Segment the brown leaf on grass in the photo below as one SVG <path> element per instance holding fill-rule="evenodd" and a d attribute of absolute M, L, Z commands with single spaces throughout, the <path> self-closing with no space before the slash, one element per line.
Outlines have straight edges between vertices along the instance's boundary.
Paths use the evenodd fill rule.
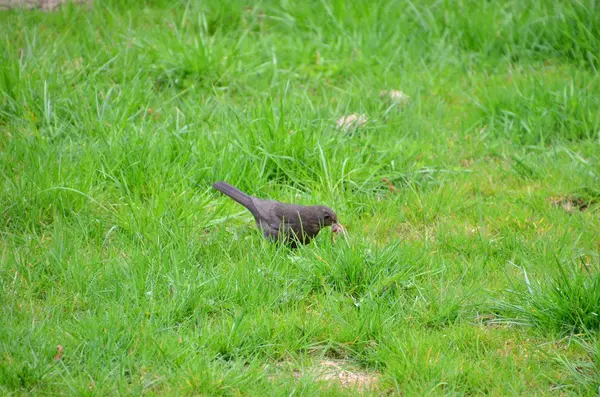
<path fill-rule="evenodd" d="M 409 103 L 410 101 L 410 97 L 406 94 L 403 92 L 399 90 L 383 90 L 379 93 L 380 97 L 388 97 L 391 101 L 395 102 L 399 105 L 405 105 Z"/>
<path fill-rule="evenodd" d="M 154 120 L 158 120 L 160 117 L 160 112 L 155 110 L 155 109 L 151 107 L 147 109 L 148 116 L 149 114 Z"/>
<path fill-rule="evenodd" d="M 473 165 L 474 161 L 472 158 L 465 158 L 460 161 L 461 166 L 465 168 L 469 168 Z"/>
<path fill-rule="evenodd" d="M 83 0 L 5 0 L 0 2 L 0 10 L 7 9 L 13 9 L 17 8 L 26 9 L 39 9 L 43 11 L 53 11 L 59 8 L 60 6 L 68 3 L 79 4 L 87 3 L 91 6 L 93 3 L 93 1 Z"/>
<path fill-rule="evenodd" d="M 54 357 L 54 361 L 58 361 L 62 358 L 64 351 L 64 349 L 62 345 L 57 345 L 56 348 L 57 352 L 55 356 Z"/>
<path fill-rule="evenodd" d="M 353 129 L 364 126 L 367 123 L 368 119 L 366 116 L 367 115 L 354 113 L 346 116 L 343 116 L 336 121 L 337 128 L 343 130 L 347 131 Z"/>
<path fill-rule="evenodd" d="M 391 181 L 387 178 L 382 178 L 382 181 L 386 183 L 390 192 L 395 192 L 399 191 L 399 189 L 395 187 Z"/>
<path fill-rule="evenodd" d="M 565 211 L 571 213 L 576 211 L 580 211 L 582 212 L 587 210 L 590 204 L 589 202 L 580 197 L 559 196 L 549 197 L 549 201 L 556 207 L 561 207 Z"/>

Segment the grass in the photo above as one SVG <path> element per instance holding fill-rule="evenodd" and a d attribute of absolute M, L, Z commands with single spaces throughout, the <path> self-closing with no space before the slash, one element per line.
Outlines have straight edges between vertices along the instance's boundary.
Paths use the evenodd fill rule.
<path fill-rule="evenodd" d="M 302 395 L 377 394 L 552 394 L 595 395 L 600 385 L 599 320 L 600 80 L 600 15 L 596 1 L 359 1 L 262 2 L 106 1 L 87 7 L 66 6 L 54 13 L 9 10 L 0 13 L 0 206 L 0 392 L 10 395 L 33 394 L 105 395 L 110 394 Z M 209 187 L 215 180 L 226 180 L 251 194 L 290 202 L 331 205 L 349 232 L 349 240 L 331 244 L 325 232 L 309 246 L 293 250 L 263 242 L 247 212 Z M 348 368 L 360 381 L 350 385 L 319 373 L 323 366 Z M 368 123 L 345 132 L 336 128 L 336 119 L 352 113 L 367 115 Z M 399 89 L 411 97 L 406 104 L 379 93 Z"/>

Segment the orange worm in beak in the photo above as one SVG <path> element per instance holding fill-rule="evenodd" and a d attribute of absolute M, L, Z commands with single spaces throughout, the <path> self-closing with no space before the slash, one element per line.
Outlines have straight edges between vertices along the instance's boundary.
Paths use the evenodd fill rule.
<path fill-rule="evenodd" d="M 334 242 L 334 238 L 336 234 L 341 233 L 343 236 L 345 233 L 345 231 L 342 225 L 338 223 L 333 223 L 335 224 L 332 224 L 331 243 L 333 244 Z"/>
<path fill-rule="evenodd" d="M 342 225 L 338 223 L 334 223 L 333 225 L 332 223 L 332 232 L 335 233 L 344 233 L 344 229 Z"/>

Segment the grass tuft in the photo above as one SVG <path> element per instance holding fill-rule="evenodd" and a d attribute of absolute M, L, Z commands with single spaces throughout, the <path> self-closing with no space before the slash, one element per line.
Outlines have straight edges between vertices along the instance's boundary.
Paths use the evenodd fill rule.
<path fill-rule="evenodd" d="M 501 309 L 509 316 L 514 316 L 514 320 L 551 331 L 556 331 L 566 334 L 574 334 L 594 332 L 600 331 L 600 274 L 598 264 L 566 264 L 556 261 L 556 267 L 553 271 L 554 275 L 532 280 L 523 268 L 523 279 L 521 285 L 510 291 L 512 296 L 510 300 L 498 302 Z"/>

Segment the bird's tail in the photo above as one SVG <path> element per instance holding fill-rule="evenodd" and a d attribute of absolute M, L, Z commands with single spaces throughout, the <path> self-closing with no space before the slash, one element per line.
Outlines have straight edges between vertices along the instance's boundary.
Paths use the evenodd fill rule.
<path fill-rule="evenodd" d="M 217 190 L 228 196 L 248 209 L 254 214 L 255 210 L 255 207 L 250 196 L 233 186 L 225 182 L 220 181 L 213 184 L 212 186 Z"/>

